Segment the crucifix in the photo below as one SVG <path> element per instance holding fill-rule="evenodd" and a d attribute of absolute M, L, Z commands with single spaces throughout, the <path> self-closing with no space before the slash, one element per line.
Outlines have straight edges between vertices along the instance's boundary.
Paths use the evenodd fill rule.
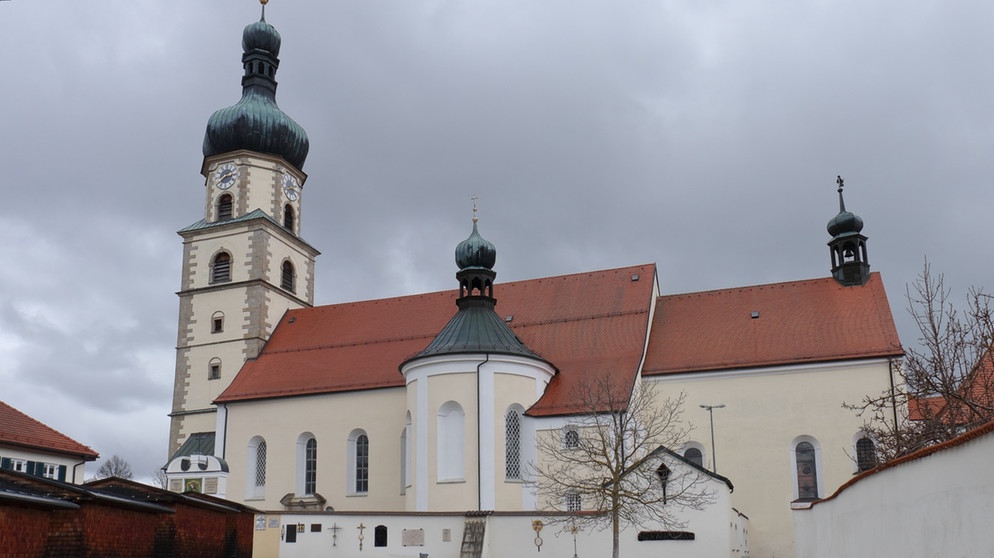
<path fill-rule="evenodd" d="M 471 199 L 473 203 L 473 220 L 474 224 L 478 220 L 477 215 L 477 202 L 478 198 L 475 194 L 471 198 Z"/>
<path fill-rule="evenodd" d="M 363 547 L 364 531 L 366 527 L 363 523 L 359 523 L 361 524 L 356 528 L 359 530 L 359 550 L 361 551 Z"/>
<path fill-rule="evenodd" d="M 339 530 L 340 532 L 341 528 L 341 527 L 337 525 L 337 521 L 332 525 L 334 526 L 329 527 L 329 530 L 331 530 L 333 535 L 333 547 L 337 547 L 337 535 Z"/>

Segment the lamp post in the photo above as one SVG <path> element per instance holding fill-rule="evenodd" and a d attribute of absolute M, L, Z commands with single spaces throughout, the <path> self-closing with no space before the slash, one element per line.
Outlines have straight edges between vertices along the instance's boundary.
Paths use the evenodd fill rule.
<path fill-rule="evenodd" d="M 716 474 L 716 462 L 715 445 L 714 434 L 713 411 L 715 409 L 725 408 L 725 404 L 718 404 L 712 405 L 700 404 L 700 408 L 706 409 L 709 413 L 711 441 L 712 445 L 712 471 Z"/>

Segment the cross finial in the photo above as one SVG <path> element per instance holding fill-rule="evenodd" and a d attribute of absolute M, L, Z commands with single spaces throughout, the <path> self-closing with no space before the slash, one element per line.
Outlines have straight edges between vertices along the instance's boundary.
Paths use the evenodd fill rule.
<path fill-rule="evenodd" d="M 264 20 L 265 14 L 265 7 L 269 0 L 259 0 L 261 5 L 262 5 L 262 20 Z"/>
<path fill-rule="evenodd" d="M 477 202 L 478 198 L 475 194 L 471 198 L 471 199 L 473 203 L 473 221 L 475 224 L 478 220 L 477 213 Z"/>
<path fill-rule="evenodd" d="M 836 181 L 838 185 L 838 191 L 840 194 L 843 190 L 844 186 L 844 179 L 839 175 L 837 175 L 837 179 Z"/>

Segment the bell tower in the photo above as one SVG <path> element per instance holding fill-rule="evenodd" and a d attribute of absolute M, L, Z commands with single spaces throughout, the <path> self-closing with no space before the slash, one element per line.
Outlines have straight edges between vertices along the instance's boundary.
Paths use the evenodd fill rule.
<path fill-rule="evenodd" d="M 217 410 L 211 402 L 229 385 L 245 361 L 257 356 L 279 319 L 287 309 L 313 306 L 314 262 L 319 252 L 300 237 L 303 189 L 307 176 L 302 169 L 310 146 L 305 131 L 279 108 L 275 98 L 281 36 L 265 19 L 265 0 L 261 19 L 244 28 L 242 39 L 242 97 L 236 104 L 216 111 L 208 121 L 203 146 L 204 161 L 200 172 L 205 178 L 204 218 L 178 232 L 184 241 L 175 376 L 169 444 L 170 457 L 195 433 L 213 440 Z"/>
<path fill-rule="evenodd" d="M 840 211 L 827 225 L 827 231 L 833 237 L 829 244 L 832 266 L 832 275 L 839 283 L 845 286 L 855 286 L 864 285 L 868 280 L 870 275 L 866 244 L 867 238 L 861 234 L 863 222 L 860 217 L 846 210 L 843 197 L 844 182 L 841 176 L 837 177 Z"/>

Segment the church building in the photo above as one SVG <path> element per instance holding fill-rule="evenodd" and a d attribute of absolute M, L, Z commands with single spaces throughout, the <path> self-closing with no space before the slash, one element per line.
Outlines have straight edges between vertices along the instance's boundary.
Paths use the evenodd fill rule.
<path fill-rule="evenodd" d="M 538 497 L 531 467 L 541 460 L 539 438 L 551 435 L 571 444 L 576 419 L 592 411 L 577 403 L 577 391 L 604 376 L 625 400 L 652 385 L 651 394 L 685 394 L 684 418 L 696 427 L 679 447 L 667 448 L 691 467 L 728 483 L 730 505 L 749 518 L 748 549 L 752 556 L 792 555 L 791 501 L 821 499 L 874 462 L 873 441 L 860 431 L 862 420 L 841 405 L 891 388 L 894 367 L 903 354 L 880 275 L 870 272 L 862 219 L 845 209 L 839 179 L 839 212 L 829 223 L 828 277 L 685 294 L 663 294 L 654 263 L 504 283 L 497 281 L 495 248 L 479 231 L 500 224 L 472 222 L 468 237 L 456 245 L 453 290 L 313 307 L 315 248 L 301 238 L 307 133 L 277 106 L 275 98 L 280 35 L 263 19 L 244 29 L 242 99 L 209 118 L 203 149 L 206 194 L 202 219 L 180 231 L 184 245 L 174 394 L 167 471 L 172 491 L 205 491 L 272 513 L 375 513 L 536 512 L 551 508 Z M 591 511 L 595 503 L 563 495 L 559 511 Z"/>

